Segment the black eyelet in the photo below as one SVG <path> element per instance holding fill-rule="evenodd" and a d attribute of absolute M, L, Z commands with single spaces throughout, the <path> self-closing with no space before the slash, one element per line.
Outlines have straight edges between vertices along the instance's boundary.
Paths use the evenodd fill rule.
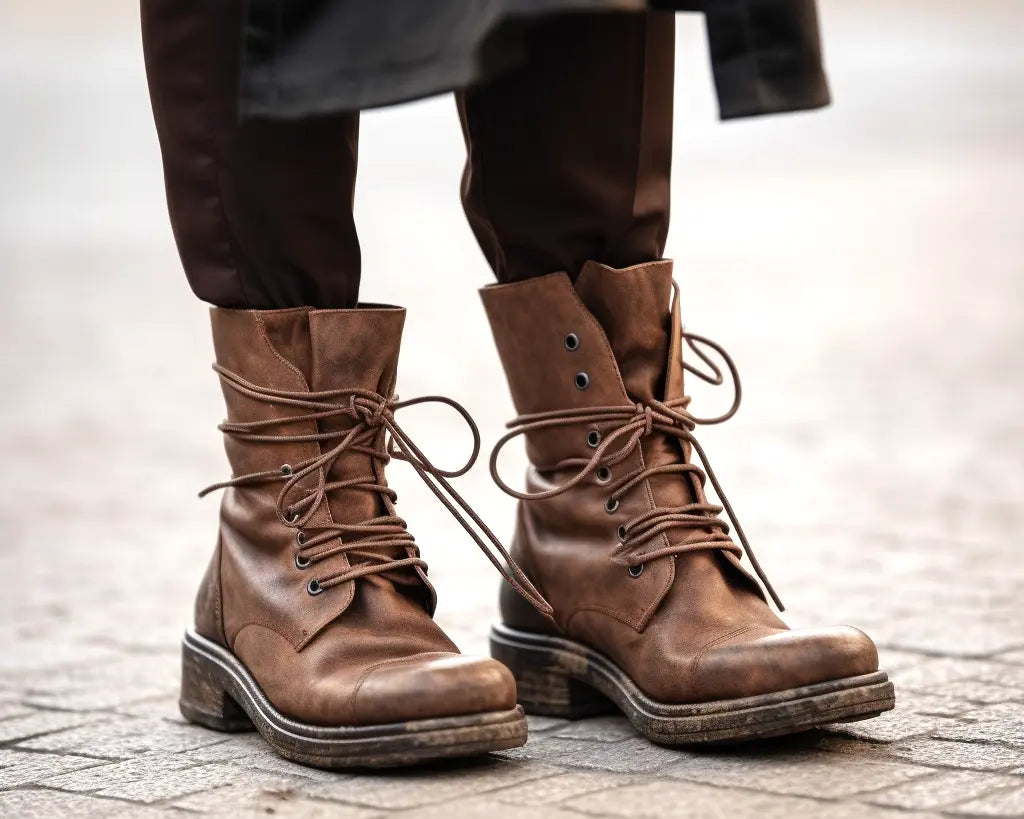
<path fill-rule="evenodd" d="M 304 546 L 307 541 L 307 537 L 305 533 L 299 530 L 296 535 L 296 541 L 300 546 Z"/>
<path fill-rule="evenodd" d="M 587 444 L 592 448 L 596 448 L 600 443 L 602 439 L 601 433 L 596 429 L 588 432 L 586 439 Z"/>
<path fill-rule="evenodd" d="M 313 596 L 317 595 L 323 591 L 323 587 L 318 580 L 312 579 L 307 584 L 307 591 L 309 595 Z"/>
<path fill-rule="evenodd" d="M 574 378 L 574 383 L 577 389 L 584 390 L 588 388 L 590 381 L 588 374 L 585 372 L 578 372 Z"/>
<path fill-rule="evenodd" d="M 596 479 L 598 483 L 605 484 L 611 480 L 612 476 L 611 470 L 607 467 L 599 467 L 596 471 Z"/>
<path fill-rule="evenodd" d="M 280 467 L 280 471 L 283 476 L 290 476 L 293 472 L 292 467 L 288 464 L 284 464 Z"/>
<path fill-rule="evenodd" d="M 606 512 L 611 513 L 615 512 L 619 508 L 619 503 L 618 499 L 614 498 L 608 498 L 605 505 Z"/>
<path fill-rule="evenodd" d="M 579 337 L 574 333 L 570 332 L 565 336 L 564 343 L 566 350 L 571 351 L 576 351 L 580 345 Z"/>
<path fill-rule="evenodd" d="M 299 569 L 306 569 L 311 565 L 311 561 L 309 557 L 299 554 L 295 554 L 295 566 Z"/>
<path fill-rule="evenodd" d="M 617 534 L 620 541 L 625 540 L 627 533 L 626 526 L 622 525 L 617 528 Z"/>
<path fill-rule="evenodd" d="M 628 572 L 631 577 L 636 578 L 640 576 L 643 572 L 645 564 L 638 564 L 640 565 L 632 566 L 628 567 Z"/>

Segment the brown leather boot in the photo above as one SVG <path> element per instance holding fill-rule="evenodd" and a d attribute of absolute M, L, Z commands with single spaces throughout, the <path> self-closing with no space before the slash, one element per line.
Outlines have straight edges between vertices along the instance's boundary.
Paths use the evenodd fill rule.
<path fill-rule="evenodd" d="M 414 539 L 394 510 L 395 492 L 387 486 L 382 468 L 391 455 L 408 461 L 473 535 L 458 506 L 494 540 L 445 479 L 464 473 L 475 459 L 480 443 L 475 425 L 460 405 L 441 397 L 399 403 L 392 397 L 405 310 L 378 306 L 372 309 L 251 311 L 211 310 L 217 362 L 229 418 L 221 427 L 234 477 L 205 491 L 225 487 L 218 544 L 196 599 L 195 627 L 184 636 L 181 711 L 188 720 L 219 730 L 257 729 L 283 757 L 319 767 L 388 766 L 515 747 L 526 742 L 526 726 L 511 673 L 496 660 L 463 656 L 431 618 L 436 598 Z M 433 467 L 394 421 L 397 408 L 425 400 L 441 401 L 457 409 L 472 427 L 475 451 L 465 469 L 448 473 Z"/>
<path fill-rule="evenodd" d="M 701 420 L 688 413 L 683 388 L 684 368 L 716 384 L 723 380 L 707 349 L 719 351 L 735 377 L 735 367 L 716 344 L 682 332 L 672 277 L 670 260 L 616 270 L 589 261 L 574 284 L 564 273 L 483 289 L 482 295 L 519 416 L 491 455 L 492 475 L 505 490 L 520 499 L 512 555 L 554 607 L 554 625 L 502 590 L 502 625 L 492 628 L 492 653 L 516 675 L 520 703 L 532 713 L 578 717 L 618 706 L 645 737 L 666 744 L 737 740 L 786 734 L 830 722 L 866 718 L 894 707 L 893 686 L 878 668 L 877 651 L 869 636 L 849 626 L 791 631 L 770 609 L 765 590 L 774 597 L 692 431 Z M 516 435 L 525 435 L 530 466 L 525 494 L 508 488 L 496 474 L 499 449 Z M 743 549 L 729 537 L 730 528 L 703 490 L 709 477 L 764 588 L 742 567 Z M 684 340 L 712 373 L 681 360 Z M 739 403 L 739 382 L 733 409 L 712 423 L 731 417 Z M 690 461 L 696 450 L 704 469 Z"/>

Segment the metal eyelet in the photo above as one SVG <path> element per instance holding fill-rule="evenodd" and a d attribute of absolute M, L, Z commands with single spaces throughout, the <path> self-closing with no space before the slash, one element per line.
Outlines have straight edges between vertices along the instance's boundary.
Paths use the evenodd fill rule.
<path fill-rule="evenodd" d="M 571 351 L 576 351 L 580 345 L 579 337 L 574 333 L 570 332 L 565 336 L 564 343 L 566 350 Z"/>
<path fill-rule="evenodd" d="M 295 557 L 295 566 L 299 569 L 305 569 L 309 567 L 312 563 L 311 559 L 307 556 L 296 554 Z"/>
<path fill-rule="evenodd" d="M 587 444 L 592 448 L 596 448 L 600 443 L 602 439 L 601 432 L 595 429 L 588 432 L 586 439 Z"/>
<path fill-rule="evenodd" d="M 299 546 L 304 546 L 307 541 L 307 537 L 305 533 L 299 530 L 296 535 L 296 541 Z"/>
<path fill-rule="evenodd" d="M 293 474 L 293 468 L 288 464 L 284 464 L 280 467 L 280 471 L 283 476 L 288 476 Z"/>
<path fill-rule="evenodd" d="M 585 372 L 577 372 L 574 378 L 574 383 L 577 389 L 581 390 L 586 390 L 590 383 L 589 375 Z"/>
<path fill-rule="evenodd" d="M 645 564 L 638 564 L 640 565 L 632 566 L 628 567 L 628 572 L 631 577 L 636 578 L 640 576 L 643 572 Z"/>
<path fill-rule="evenodd" d="M 620 525 L 617 530 L 617 534 L 620 541 L 624 541 L 626 537 L 627 533 L 626 527 L 624 525 Z"/>
<path fill-rule="evenodd" d="M 307 591 L 309 595 L 314 596 L 319 594 L 323 591 L 323 587 L 318 580 L 312 579 L 307 584 Z"/>
<path fill-rule="evenodd" d="M 611 480 L 612 476 L 611 470 L 607 467 L 599 467 L 596 471 L 595 476 L 598 483 L 605 484 Z"/>
<path fill-rule="evenodd" d="M 608 498 L 605 504 L 605 508 L 606 512 L 610 513 L 614 513 L 618 509 L 619 505 L 619 500 L 615 498 Z"/>

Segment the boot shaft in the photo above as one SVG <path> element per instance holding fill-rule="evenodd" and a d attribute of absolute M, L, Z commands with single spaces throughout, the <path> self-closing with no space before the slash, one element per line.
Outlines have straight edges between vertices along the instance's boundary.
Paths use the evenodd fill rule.
<path fill-rule="evenodd" d="M 516 558 L 533 571 L 556 610 L 556 620 L 566 630 L 598 611 L 642 632 L 674 585 L 683 584 L 705 601 L 712 616 L 732 610 L 737 600 L 753 593 L 762 607 L 761 590 L 736 560 L 738 551 L 712 513 L 703 489 L 703 472 L 691 467 L 688 438 L 658 429 L 654 420 L 666 405 L 686 408 L 683 390 L 682 332 L 677 299 L 673 299 L 672 262 L 660 261 L 618 270 L 588 261 L 574 283 L 563 273 L 483 289 L 482 296 L 517 411 L 528 419 L 523 425 L 529 463 L 525 491 L 550 497 L 520 501 L 514 545 Z M 629 527 L 643 527 L 645 520 L 665 521 L 665 514 L 683 517 L 709 514 L 708 525 L 666 526 L 630 552 L 623 550 Z M 603 449 L 602 464 L 565 492 L 558 491 Z M 720 537 L 726 550 L 700 549 L 682 554 L 679 549 Z M 518 609 L 514 604 L 502 606 L 506 616 Z M 635 432 L 623 436 L 622 428 L 631 424 Z"/>
<path fill-rule="evenodd" d="M 287 484 L 302 467 L 322 457 L 359 423 L 360 415 L 342 412 L 323 418 L 310 418 L 311 409 L 294 404 L 300 401 L 345 409 L 350 392 L 390 398 L 394 390 L 405 309 L 376 307 L 351 310 L 298 309 L 267 311 L 212 309 L 211 316 L 215 351 L 226 404 L 225 446 L 233 477 L 263 474 L 265 478 L 227 487 L 222 501 L 218 572 L 210 572 L 197 598 L 197 622 L 213 622 L 208 610 L 214 602 L 220 607 L 221 633 L 229 643 L 247 622 L 269 622 L 295 647 L 304 645 L 353 603 L 357 580 L 314 590 L 309 583 L 350 572 L 357 557 L 341 550 L 311 565 L 302 550 L 304 539 L 339 524 L 359 525 L 395 512 L 388 496 L 370 486 L 386 488 L 382 458 L 368 455 L 367 448 L 383 452 L 383 427 L 361 448 L 346 449 L 335 459 L 299 479 L 288 489 Z M 432 611 L 434 595 L 423 573 L 405 569 L 403 574 L 417 603 Z M 364 485 L 330 489 L 299 527 L 292 519 L 310 510 L 301 501 L 315 499 L 318 487 L 355 479 Z M 365 593 L 375 597 L 394 596 L 390 581 L 380 577 L 363 581 L 375 587 Z M 369 549 L 393 559 L 412 556 L 402 545 Z M 344 535 L 314 546 L 317 551 L 334 549 L 357 535 Z M 282 394 L 268 401 L 267 390 Z"/>

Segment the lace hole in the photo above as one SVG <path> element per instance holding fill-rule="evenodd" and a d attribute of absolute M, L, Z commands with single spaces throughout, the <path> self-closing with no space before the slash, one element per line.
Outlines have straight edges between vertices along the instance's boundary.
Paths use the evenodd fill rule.
<path fill-rule="evenodd" d="M 301 531 L 296 534 L 296 541 L 298 545 L 303 546 L 307 543 L 307 535 Z"/>
<path fill-rule="evenodd" d="M 588 432 L 586 439 L 587 444 L 592 448 L 596 448 L 600 443 L 602 438 L 601 433 L 597 430 L 592 430 Z"/>
<path fill-rule="evenodd" d="M 640 576 L 643 572 L 645 564 L 638 564 L 640 565 L 632 566 L 628 567 L 628 572 L 631 577 L 636 578 Z"/>
<path fill-rule="evenodd" d="M 578 349 L 580 345 L 579 337 L 574 333 L 570 332 L 565 336 L 564 343 L 566 350 L 570 351 L 574 351 Z"/>
<path fill-rule="evenodd" d="M 611 470 L 607 467 L 599 467 L 596 471 L 596 479 L 599 483 L 604 484 L 608 483 L 611 480 L 612 476 Z"/>
<path fill-rule="evenodd" d="M 299 569 L 306 569 L 311 565 L 311 561 L 309 557 L 299 554 L 295 554 L 295 566 Z"/>
<path fill-rule="evenodd" d="M 588 388 L 590 382 L 589 375 L 585 372 L 578 372 L 574 378 L 574 383 L 577 389 L 584 390 Z"/>
<path fill-rule="evenodd" d="M 619 508 L 619 503 L 618 499 L 614 498 L 608 498 L 605 504 L 605 508 L 606 512 L 611 513 L 615 512 Z"/>
<path fill-rule="evenodd" d="M 280 471 L 283 476 L 287 476 L 292 475 L 293 471 L 292 467 L 288 464 L 284 464 L 280 467 Z"/>
<path fill-rule="evenodd" d="M 617 534 L 620 541 L 625 540 L 627 533 L 626 526 L 622 525 L 617 528 Z"/>
<path fill-rule="evenodd" d="M 323 591 L 323 587 L 318 580 L 313 579 L 308 582 L 306 588 L 309 595 L 313 596 L 317 595 Z"/>

